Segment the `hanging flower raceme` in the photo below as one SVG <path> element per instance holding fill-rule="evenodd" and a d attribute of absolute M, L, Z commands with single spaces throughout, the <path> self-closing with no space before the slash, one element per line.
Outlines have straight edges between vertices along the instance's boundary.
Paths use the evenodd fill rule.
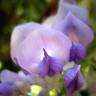
<path fill-rule="evenodd" d="M 86 54 L 86 47 L 92 42 L 93 38 L 93 33 L 91 29 L 87 24 L 89 23 L 88 18 L 88 13 L 86 9 L 76 6 L 76 0 L 60 0 L 59 7 L 56 15 L 51 18 L 52 20 L 49 26 L 45 26 L 45 25 L 32 22 L 19 25 L 15 27 L 12 33 L 11 42 L 11 56 L 14 63 L 21 67 L 22 71 L 28 74 L 23 73 L 23 79 L 21 79 L 22 82 L 27 81 L 30 87 L 30 85 L 39 85 L 43 87 L 43 89 L 40 93 L 39 95 L 45 94 L 44 95 L 46 96 L 46 92 L 47 92 L 51 89 L 55 88 L 57 91 L 59 87 L 59 85 L 58 81 L 60 80 L 61 74 L 64 74 L 64 85 L 68 93 L 68 96 L 73 96 L 74 92 L 80 89 L 84 83 L 83 77 L 80 71 L 80 65 L 74 65 L 79 63 L 80 60 L 85 58 Z M 65 73 L 63 69 L 66 67 L 64 66 L 72 63 L 74 60 L 75 64 L 71 66 L 74 68 L 71 68 L 67 67 L 67 71 Z M 15 86 L 19 85 L 16 83 L 18 80 L 15 82 Z M 4 80 L 0 80 L 2 81 L 6 81 L 6 79 Z M 22 75 L 19 76 L 21 76 L 19 79 L 22 77 Z M 3 85 L 5 86 L 6 85 L 7 87 L 7 84 Z"/>
<path fill-rule="evenodd" d="M 68 95 L 66 96 L 75 96 L 73 95 L 75 91 L 79 90 L 83 85 L 84 84 L 84 80 L 82 75 L 80 71 L 80 65 L 76 65 L 76 66 L 66 71 L 68 72 L 65 72 L 64 77 L 64 85 L 67 91 L 67 93 Z"/>
<path fill-rule="evenodd" d="M 65 19 L 66 15 L 70 12 L 72 12 L 73 16 L 74 15 L 85 23 L 89 24 L 88 23 L 89 21 L 88 16 L 88 12 L 86 8 L 83 8 L 76 5 L 76 0 L 60 0 L 57 12 L 56 17 L 57 18 L 56 21 L 57 19 L 56 23 L 58 23 L 63 20 Z M 72 3 L 73 3 L 73 4 L 72 5 Z M 53 24 L 53 26 L 54 26 L 54 25 Z"/>

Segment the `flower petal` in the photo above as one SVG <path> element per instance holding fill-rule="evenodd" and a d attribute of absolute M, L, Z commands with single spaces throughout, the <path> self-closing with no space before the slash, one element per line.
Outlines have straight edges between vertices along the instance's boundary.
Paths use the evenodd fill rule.
<path fill-rule="evenodd" d="M 79 43 L 75 43 L 75 41 L 72 45 L 70 52 L 70 61 L 75 61 L 76 63 L 80 63 L 78 62 L 82 59 L 85 59 L 86 55 L 86 51 L 85 47 L 81 44 Z"/>
<path fill-rule="evenodd" d="M 52 27 L 54 23 L 55 19 L 55 15 L 53 15 L 49 17 L 42 22 L 43 25 L 48 25 L 46 26 Z"/>
<path fill-rule="evenodd" d="M 14 83 L 10 82 L 5 82 L 7 83 L 1 83 L 0 86 L 0 96 L 12 96 L 13 93 L 16 89 L 16 85 L 15 87 Z"/>
<path fill-rule="evenodd" d="M 12 33 L 11 40 L 11 55 L 13 55 L 14 52 L 17 48 L 25 39 L 33 30 L 41 26 L 39 25 L 41 24 L 31 22 L 30 23 L 22 24 L 15 27 Z M 12 56 L 12 58 L 15 63 L 17 63 L 18 62 L 15 57 Z"/>
<path fill-rule="evenodd" d="M 81 73 L 80 72 L 80 65 L 78 65 L 70 69 L 65 73 L 64 78 L 64 85 L 68 93 L 69 94 L 73 94 L 75 90 L 76 91 L 79 90 L 82 86 L 84 83 L 83 77 Z"/>
<path fill-rule="evenodd" d="M 73 41 L 81 43 L 82 45 L 87 46 L 90 42 L 91 44 L 91 40 L 92 42 L 94 35 L 93 37 L 93 32 L 90 28 L 89 26 L 88 26 L 79 19 L 76 17 L 70 12 L 68 14 L 63 21 L 55 26 L 53 27 L 63 32 L 68 36 L 69 36 L 72 41 L 75 42 Z"/>
<path fill-rule="evenodd" d="M 77 73 L 78 73 L 79 70 L 80 72 L 80 65 L 76 65 L 76 66 L 68 70 L 64 75 L 64 86 L 67 88 L 70 84 L 73 79 L 74 81 L 74 77 L 75 78 Z"/>
<path fill-rule="evenodd" d="M 15 73 L 8 70 L 3 70 L 0 75 L 1 82 L 11 82 L 20 81 L 21 79 L 18 74 Z"/>
<path fill-rule="evenodd" d="M 43 50 L 41 49 L 45 48 L 49 55 L 55 57 L 59 59 L 63 62 L 66 63 L 69 59 L 70 49 L 72 45 L 72 44 L 69 38 L 61 32 L 54 30 L 44 26 L 41 26 L 41 28 L 36 29 L 30 33 L 31 34 L 27 36 L 24 40 L 18 47 L 12 56 L 16 58 L 18 62 L 19 66 L 21 66 L 21 68 L 29 72 L 29 73 L 36 72 L 37 72 L 38 65 L 39 65 L 43 58 L 43 54 L 42 56 Z"/>
<path fill-rule="evenodd" d="M 62 63 L 57 59 L 53 57 L 49 56 L 45 49 L 43 49 L 44 51 L 44 56 L 45 56 L 41 62 L 38 69 L 39 73 L 40 76 L 43 77 L 47 76 L 51 76 L 61 73 L 63 69 Z"/>
<path fill-rule="evenodd" d="M 72 14 L 74 15 L 85 23 L 88 24 L 89 22 L 88 15 L 88 11 L 84 8 L 82 8 L 76 5 L 72 4 L 66 3 L 62 0 L 61 0 L 59 4 L 59 8 L 57 12 L 56 19 L 56 23 L 58 23 L 62 21 L 63 19 L 64 21 L 65 15 L 66 17 L 68 13 L 70 12 L 74 13 Z"/>

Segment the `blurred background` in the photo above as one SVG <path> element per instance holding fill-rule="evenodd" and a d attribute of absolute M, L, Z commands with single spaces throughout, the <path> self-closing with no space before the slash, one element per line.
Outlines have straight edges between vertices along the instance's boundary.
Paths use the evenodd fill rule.
<path fill-rule="evenodd" d="M 19 24 L 26 22 L 32 21 L 39 22 L 41 23 L 44 19 L 51 15 L 55 14 L 57 10 L 58 6 L 57 7 L 58 3 L 59 0 L 0 0 L 0 71 L 2 71 L 4 69 L 8 69 L 14 71 L 18 71 L 19 69 L 19 67 L 15 65 L 12 61 L 10 57 L 10 39 L 11 33 L 14 27 Z M 95 37 L 93 42 L 90 45 L 87 50 L 87 58 L 85 60 L 81 61 L 82 67 L 82 71 L 85 77 L 86 83 L 87 81 L 86 85 L 87 87 L 83 90 L 80 92 L 80 96 L 96 96 L 96 61 L 96 0 L 77 0 L 79 5 L 83 7 L 87 7 L 89 11 L 90 26 L 93 28 L 94 34 Z M 61 89 L 61 94 L 60 92 L 59 96 L 63 96 L 64 91 L 65 90 Z"/>

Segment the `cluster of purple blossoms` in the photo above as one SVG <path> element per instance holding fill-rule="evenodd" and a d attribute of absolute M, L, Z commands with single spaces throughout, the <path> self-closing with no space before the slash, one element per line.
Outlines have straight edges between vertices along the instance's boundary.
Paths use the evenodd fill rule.
<path fill-rule="evenodd" d="M 87 10 L 76 5 L 76 1 L 74 0 L 60 0 L 59 6 L 58 9 L 57 14 L 51 17 L 50 17 L 41 24 L 36 23 L 32 22 L 24 24 L 19 25 L 14 28 L 11 39 L 11 56 L 13 61 L 19 66 L 20 66 L 22 71 L 17 74 L 6 70 L 1 73 L 0 78 L 2 82 L 0 85 L 0 96 L 20 96 L 15 94 L 17 92 L 21 93 L 25 96 L 26 92 L 29 90 L 31 85 L 39 85 L 43 87 L 44 89 L 42 90 L 46 90 L 48 91 L 54 87 L 57 91 L 59 87 L 59 80 L 63 74 L 63 78 L 64 86 L 67 92 L 68 96 L 73 96 L 75 91 L 79 90 L 83 85 L 84 84 L 84 80 L 82 74 L 80 70 L 81 65 L 79 64 L 81 59 L 85 59 L 86 55 L 86 49 L 93 39 L 93 33 L 90 27 L 89 26 L 88 16 L 88 12 Z M 67 70 L 62 70 L 67 66 L 71 65 L 74 61 L 74 65 L 70 68 L 65 69 Z M 25 89 L 25 93 L 23 88 L 25 88 L 24 85 L 29 87 Z M 11 95 L 14 94 L 16 95 Z"/>

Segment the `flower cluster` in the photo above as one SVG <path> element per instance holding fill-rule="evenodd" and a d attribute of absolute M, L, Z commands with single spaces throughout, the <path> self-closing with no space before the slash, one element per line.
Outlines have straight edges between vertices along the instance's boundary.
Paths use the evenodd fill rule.
<path fill-rule="evenodd" d="M 57 91 L 59 87 L 59 80 L 63 75 L 63 78 L 64 86 L 67 92 L 68 96 L 73 96 L 74 92 L 78 90 L 83 86 L 84 82 L 84 80 L 82 74 L 80 70 L 81 65 L 79 64 L 81 59 L 85 59 L 86 55 L 86 49 L 93 39 L 93 33 L 90 27 L 89 26 L 88 15 L 88 11 L 85 9 L 77 6 L 75 0 L 60 0 L 58 10 L 56 15 L 51 17 L 46 20 L 41 24 L 35 23 L 36 22 L 31 22 L 24 24 L 19 25 L 14 28 L 11 39 L 11 55 L 12 59 L 15 63 L 16 64 L 21 67 L 22 72 L 19 72 L 18 74 L 7 71 L 6 70 L 1 73 L 1 79 L 2 83 L 0 85 L 0 95 L 5 96 L 20 96 L 18 95 L 11 95 L 14 94 L 20 91 L 25 96 L 26 92 L 30 89 L 30 86 L 34 84 L 42 86 L 44 88 L 42 92 L 45 90 L 49 91 L 50 89 L 55 88 Z M 67 66 L 71 67 L 69 66 L 73 63 L 70 62 L 74 62 L 74 65 L 70 68 L 65 69 L 67 70 L 62 70 Z M 23 86 L 28 86 L 28 88 L 24 91 Z M 7 77 L 4 75 L 7 74 Z M 3 89 L 6 88 L 6 91 Z M 45 96 L 47 95 L 42 94 Z"/>

